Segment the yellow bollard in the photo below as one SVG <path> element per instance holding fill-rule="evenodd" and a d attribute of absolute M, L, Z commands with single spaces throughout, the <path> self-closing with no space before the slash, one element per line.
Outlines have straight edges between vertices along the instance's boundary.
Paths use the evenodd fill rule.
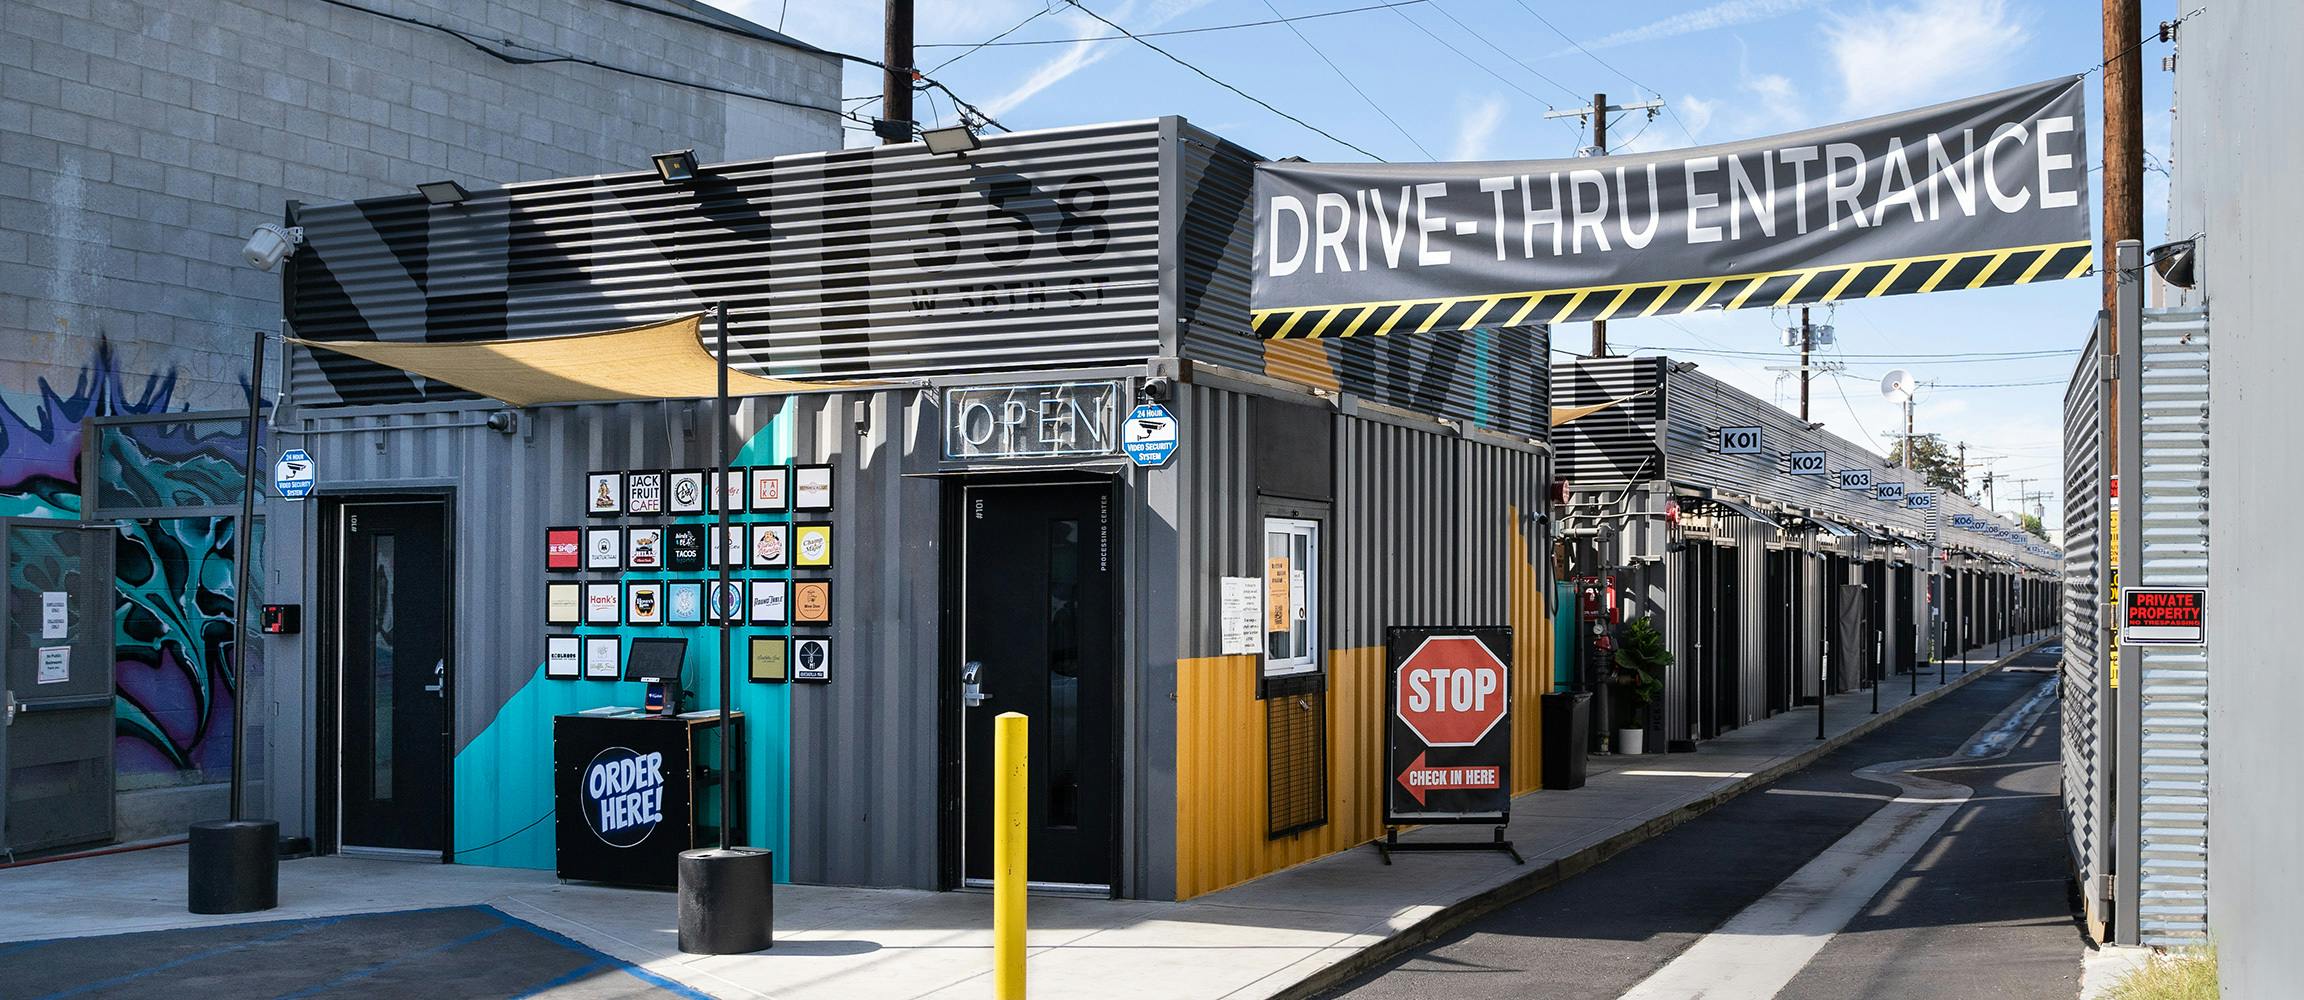
<path fill-rule="evenodd" d="M 1000 713 L 995 719 L 994 840 L 993 848 L 994 904 L 995 992 L 996 1000 L 1025 1000 L 1027 848 L 1028 838 L 1028 719 L 1018 712 Z"/>

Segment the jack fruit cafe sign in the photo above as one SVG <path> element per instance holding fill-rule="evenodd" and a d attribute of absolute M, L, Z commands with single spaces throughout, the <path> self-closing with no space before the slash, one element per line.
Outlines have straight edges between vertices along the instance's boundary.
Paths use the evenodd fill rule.
<path fill-rule="evenodd" d="M 1937 106 L 1758 140 L 1643 155 L 1567 160 L 1422 164 L 1265 162 L 1255 169 L 1256 241 L 1252 311 L 1256 332 L 1266 338 L 1312 338 L 1436 331 L 1793 304 L 2023 283 L 2080 276 L 2092 266 L 2086 123 L 2081 77 L 2067 77 Z"/>

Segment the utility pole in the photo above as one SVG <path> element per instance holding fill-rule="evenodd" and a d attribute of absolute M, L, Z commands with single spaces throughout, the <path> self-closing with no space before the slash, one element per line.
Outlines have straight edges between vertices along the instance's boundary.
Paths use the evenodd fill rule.
<path fill-rule="evenodd" d="M 2102 279 L 2103 309 L 2116 313 L 2117 270 L 2114 249 L 2120 240 L 2142 239 L 2142 192 L 2143 176 L 2140 72 L 2141 20 L 2139 0 L 2102 0 L 2103 44 L 2104 171 L 2103 244 L 2095 263 Z"/>
<path fill-rule="evenodd" d="M 1608 154 L 1607 133 L 1607 118 L 1610 113 L 1637 110 L 1646 111 L 1652 119 L 1665 103 L 1659 99 L 1624 105 L 1610 105 L 1605 92 L 1594 94 L 1590 107 L 1547 111 L 1545 118 L 1589 117 L 1593 131 L 1592 156 L 1604 156 Z M 1595 320 L 1592 325 L 1591 357 L 1608 357 L 1605 320 Z"/>
<path fill-rule="evenodd" d="M 892 123 L 892 127 L 878 130 L 884 145 L 912 141 L 916 129 L 913 106 L 914 63 L 913 0 L 885 0 L 883 106 L 883 120 Z"/>
<path fill-rule="evenodd" d="M 1801 309 L 1799 338 L 1800 342 L 1800 399 L 1799 418 L 1804 423 L 1810 422 L 1810 353 L 1813 345 L 1809 306 L 1803 305 Z"/>
<path fill-rule="evenodd" d="M 2104 69 L 2102 81 L 2104 114 L 2102 245 L 2094 262 L 2101 278 L 2103 314 L 2116 320 L 2103 339 L 2103 354 L 2118 356 L 2119 274 L 2116 249 L 2122 240 L 2142 240 L 2142 201 L 2143 167 L 2140 70 L 2141 52 L 2141 16 L 2139 0 L 2102 0 Z M 2102 412 L 2118 414 L 2122 385 L 2117 381 L 2102 382 Z M 2105 421 L 2103 445 L 2107 456 L 2119 455 L 2121 429 L 2117 420 Z"/>
<path fill-rule="evenodd" d="M 1959 480 L 1960 492 L 1964 493 L 1967 487 L 1965 451 L 1966 447 L 1964 440 L 1957 443 L 1958 460 L 1957 465 Z"/>

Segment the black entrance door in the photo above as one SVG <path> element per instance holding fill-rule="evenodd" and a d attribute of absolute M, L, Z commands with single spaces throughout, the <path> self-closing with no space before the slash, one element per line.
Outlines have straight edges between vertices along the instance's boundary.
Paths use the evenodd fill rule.
<path fill-rule="evenodd" d="M 439 854 L 446 849 L 448 704 L 451 615 L 444 504 L 416 503 L 344 503 L 338 510 L 339 561 L 337 606 L 339 721 L 339 846 L 349 849 L 381 849 Z"/>
<path fill-rule="evenodd" d="M 983 704 L 963 708 L 963 878 L 978 881 L 992 876 L 993 717 L 1012 710 L 1028 716 L 1030 737 L 1028 876 L 1034 884 L 1102 887 L 1113 884 L 1117 655 L 1114 582 L 1118 564 L 1113 538 L 1111 489 L 1101 484 L 965 486 L 963 490 L 962 661 L 977 665 Z"/>

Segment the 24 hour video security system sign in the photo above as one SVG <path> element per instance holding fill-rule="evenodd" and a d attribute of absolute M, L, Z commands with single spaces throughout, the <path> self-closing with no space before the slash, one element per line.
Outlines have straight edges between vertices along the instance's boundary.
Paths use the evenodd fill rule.
<path fill-rule="evenodd" d="M 1503 823 L 1509 814 L 1511 725 L 1510 685 L 1511 629 L 1501 627 L 1389 627 L 1386 632 L 1387 680 L 1387 758 L 1384 823 Z"/>
<path fill-rule="evenodd" d="M 1265 338 L 1347 337 L 1690 312 L 1709 307 L 1768 307 L 2077 277 L 2092 265 L 2086 122 L 2082 77 L 2065 77 L 1921 109 L 1755 140 L 1645 154 L 1565 160 L 1444 163 L 1258 163 L 1254 185 L 1253 326 Z"/>

